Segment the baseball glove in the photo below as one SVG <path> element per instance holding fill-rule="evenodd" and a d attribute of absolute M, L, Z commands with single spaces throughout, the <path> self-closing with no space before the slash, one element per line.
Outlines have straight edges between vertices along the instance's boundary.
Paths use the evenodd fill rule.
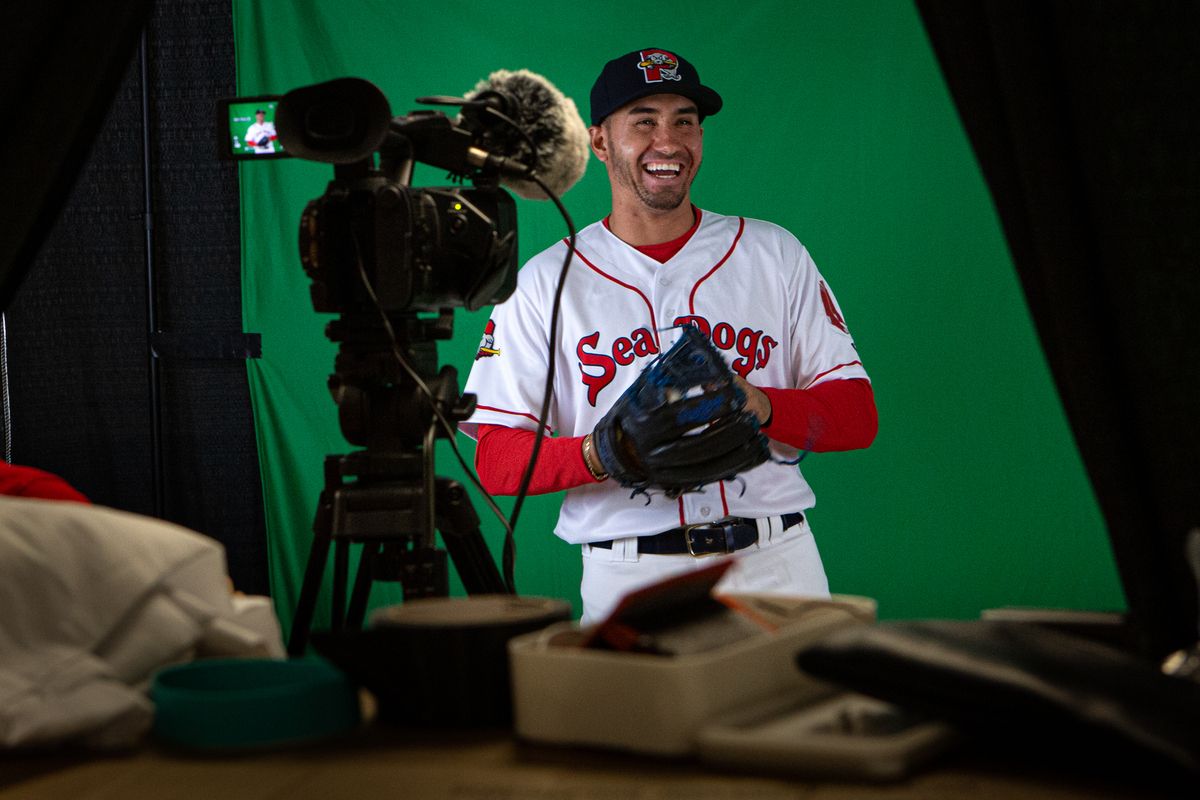
<path fill-rule="evenodd" d="M 259 147 L 266 147 L 270 142 L 270 138 L 265 135 L 258 140 L 257 145 Z"/>
<path fill-rule="evenodd" d="M 660 489 L 670 498 L 701 489 L 703 485 L 731 478 L 769 459 L 768 439 L 761 432 L 756 415 L 744 409 L 745 394 L 735 383 L 730 369 L 709 339 L 693 326 L 687 325 L 676 344 L 649 364 L 595 427 L 591 440 L 601 463 L 612 478 L 637 494 Z"/>

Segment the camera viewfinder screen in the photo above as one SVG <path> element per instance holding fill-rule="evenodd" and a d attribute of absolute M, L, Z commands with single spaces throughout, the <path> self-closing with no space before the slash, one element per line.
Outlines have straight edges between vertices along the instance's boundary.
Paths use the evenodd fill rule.
<path fill-rule="evenodd" d="M 227 104 L 229 154 L 237 159 L 277 158 L 287 156 L 275 129 L 275 115 L 278 97 L 264 98 L 242 98 L 231 101 Z"/>

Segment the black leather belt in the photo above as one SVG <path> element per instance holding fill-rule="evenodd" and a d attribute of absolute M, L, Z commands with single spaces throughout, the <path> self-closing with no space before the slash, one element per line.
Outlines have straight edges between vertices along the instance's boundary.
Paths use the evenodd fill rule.
<path fill-rule="evenodd" d="M 639 553 L 665 555 L 686 553 L 695 556 L 730 553 L 747 547 L 758 542 L 758 529 L 755 518 L 732 518 L 715 522 L 684 526 L 652 535 L 637 537 L 637 548 Z M 789 528 L 804 521 L 804 513 L 796 512 L 782 515 L 783 530 Z M 613 545 L 612 540 L 590 542 L 591 547 L 611 549 Z"/>

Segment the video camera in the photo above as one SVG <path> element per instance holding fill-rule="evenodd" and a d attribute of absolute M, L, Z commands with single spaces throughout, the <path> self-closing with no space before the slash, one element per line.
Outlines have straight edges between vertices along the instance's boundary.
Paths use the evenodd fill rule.
<path fill-rule="evenodd" d="M 472 415 L 475 397 L 459 394 L 456 369 L 438 365 L 434 340 L 451 337 L 453 308 L 473 310 L 506 300 L 516 288 L 517 254 L 516 202 L 500 186 L 500 179 L 534 177 L 536 146 L 514 121 L 516 101 L 499 91 L 478 91 L 471 99 L 431 97 L 416 102 L 462 106 L 455 121 L 438 111 L 416 111 L 394 118 L 380 89 L 360 78 L 344 78 L 293 90 L 284 95 L 235 98 L 219 105 L 224 157 L 241 160 L 292 156 L 334 165 L 334 177 L 323 195 L 307 203 L 299 227 L 300 260 L 310 281 L 314 310 L 340 314 L 325 331 L 339 349 L 329 383 L 346 440 L 365 449 L 326 458 L 325 481 L 314 525 L 315 536 L 288 648 L 296 655 L 303 651 L 331 543 L 336 546 L 332 629 L 361 626 L 371 579 L 402 581 L 405 599 L 448 594 L 445 554 L 435 547 L 435 523 L 469 593 L 509 592 L 479 534 L 478 519 L 461 484 L 433 475 L 433 439 L 454 436 L 454 424 Z M 458 185 L 438 188 L 411 187 L 416 162 L 444 169 Z M 353 542 L 365 544 L 348 614 L 344 612 L 347 547 Z"/>
<path fill-rule="evenodd" d="M 300 222 L 300 260 L 313 284 L 312 297 L 315 311 L 351 313 L 379 305 L 387 312 L 434 311 L 457 307 L 473 310 L 505 300 L 514 291 L 517 268 L 517 230 L 515 202 L 498 184 L 501 176 L 530 171 L 531 165 L 509 154 L 495 154 L 483 148 L 496 139 L 495 127 L 505 124 L 512 101 L 497 92 L 484 92 L 472 101 L 437 97 L 417 101 L 464 104 L 463 114 L 454 122 L 438 111 L 417 111 L 395 118 L 379 88 L 360 78 L 343 78 L 294 90 L 282 96 L 264 95 L 224 101 L 218 114 L 227 131 L 222 157 L 240 160 L 292 157 L 334 164 L 335 176 L 324 195 L 308 203 Z M 470 180 L 474 187 L 415 188 L 410 185 L 415 162 L 445 169 L 457 181 Z M 249 142 L 247 133 L 265 126 L 278 134 L 267 149 Z M 362 263 L 376 299 L 365 297 L 356 266 Z"/>

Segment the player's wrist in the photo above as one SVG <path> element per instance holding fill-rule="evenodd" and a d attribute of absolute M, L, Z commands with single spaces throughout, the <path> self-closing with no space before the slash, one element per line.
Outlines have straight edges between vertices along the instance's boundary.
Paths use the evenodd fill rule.
<path fill-rule="evenodd" d="M 584 436 L 581 448 L 584 462 L 593 479 L 599 482 L 608 479 L 609 475 L 604 469 L 603 466 L 595 452 L 591 433 Z"/>

